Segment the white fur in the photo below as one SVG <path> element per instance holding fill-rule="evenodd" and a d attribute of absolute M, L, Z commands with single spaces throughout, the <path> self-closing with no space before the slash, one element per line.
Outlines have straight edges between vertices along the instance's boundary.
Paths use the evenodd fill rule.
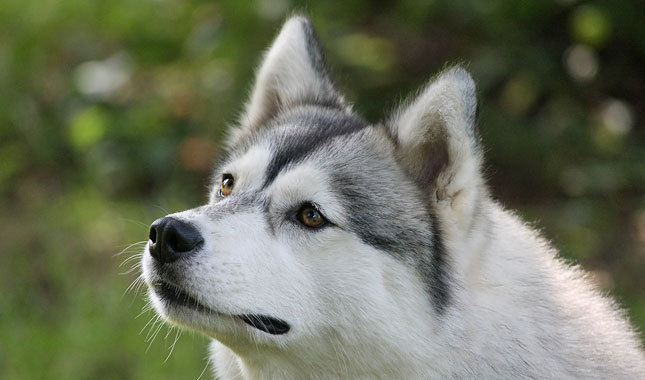
<path fill-rule="evenodd" d="M 312 156 L 280 173 L 268 188 L 260 190 L 273 147 L 258 143 L 238 157 L 234 157 L 221 169 L 237 178 L 232 195 L 223 199 L 213 193 L 209 205 L 171 215 L 196 225 L 206 241 L 198 254 L 181 262 L 184 289 L 216 314 L 168 307 L 151 291 L 152 304 L 165 319 L 213 337 L 212 355 L 218 379 L 463 379 L 467 378 L 630 379 L 645 378 L 645 359 L 634 331 L 612 302 L 594 291 L 580 270 L 562 263 L 546 241 L 489 197 L 480 172 L 481 156 L 472 128 L 475 104 L 474 83 L 465 71 L 458 69 L 444 73 L 388 121 L 389 135 L 381 128 L 366 130 L 361 137 L 376 144 L 412 176 L 424 172 L 424 162 L 443 144 L 450 160 L 427 186 L 431 210 L 436 210 L 448 259 L 450 300 L 443 313 L 433 307 L 416 267 L 367 244 L 349 229 L 347 213 L 330 178 L 334 167 L 325 163 L 329 157 Z M 276 95 L 283 104 L 297 100 L 303 83 L 326 92 L 327 81 L 318 82 L 306 58 L 301 19 L 288 21 L 264 60 L 247 112 L 247 126 L 258 120 Z M 303 201 L 313 201 L 336 226 L 311 233 L 284 219 L 286 211 Z M 269 335 L 244 323 L 234 316 L 247 313 L 267 314 L 288 321 L 292 329 L 285 335 Z M 221 214 L 238 197 L 259 192 L 268 200 L 267 210 L 259 206 Z M 144 277 L 149 285 L 158 277 L 148 253 L 143 258 Z M 381 207 L 407 209 L 409 200 L 403 198 L 400 205 L 385 204 Z M 272 232 L 267 227 L 267 216 L 276 226 Z M 250 131 L 242 128 L 235 139 L 239 139 Z M 383 181 L 396 177 L 384 172 Z"/>

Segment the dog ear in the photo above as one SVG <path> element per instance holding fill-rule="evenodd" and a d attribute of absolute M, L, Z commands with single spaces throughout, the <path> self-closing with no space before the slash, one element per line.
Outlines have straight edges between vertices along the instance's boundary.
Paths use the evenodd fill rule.
<path fill-rule="evenodd" d="M 417 97 L 404 105 L 390 117 L 386 124 L 395 143 L 399 161 L 424 191 L 441 205 L 447 205 L 458 218 L 455 222 L 467 223 L 475 209 L 478 198 L 484 190 L 480 167 L 482 161 L 475 130 L 476 98 L 474 81 L 466 70 L 456 67 L 443 72 L 426 86 Z"/>
<path fill-rule="evenodd" d="M 270 48 L 265 54 L 263 60 L 256 73 L 255 85 L 240 122 L 241 128 L 233 131 L 230 143 L 234 144 L 241 136 L 260 127 L 282 111 L 298 105 L 309 104 L 321 104 L 328 107 L 346 108 L 343 97 L 335 90 L 319 40 L 315 31 L 309 19 L 303 16 L 297 15 L 287 20 Z"/>

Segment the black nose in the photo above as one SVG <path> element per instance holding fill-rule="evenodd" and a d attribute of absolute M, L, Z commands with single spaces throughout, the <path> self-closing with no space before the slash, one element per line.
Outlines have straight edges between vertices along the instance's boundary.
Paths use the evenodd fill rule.
<path fill-rule="evenodd" d="M 157 220 L 150 226 L 149 243 L 148 241 L 150 253 L 156 260 L 162 263 L 169 263 L 189 254 L 197 251 L 203 243 L 203 238 L 197 229 L 191 224 L 169 217 L 165 217 Z"/>

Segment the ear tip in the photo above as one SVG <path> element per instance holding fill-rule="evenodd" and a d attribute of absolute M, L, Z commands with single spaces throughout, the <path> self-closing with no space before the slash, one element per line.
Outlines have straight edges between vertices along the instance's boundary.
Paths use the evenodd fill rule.
<path fill-rule="evenodd" d="M 310 19 L 305 14 L 295 13 L 287 18 L 280 31 L 278 39 L 282 38 L 297 39 L 303 41 L 307 44 L 311 45 L 317 42 L 317 37 L 311 37 L 316 35 L 315 29 Z M 316 40 L 313 43 L 312 40 Z"/>
<path fill-rule="evenodd" d="M 448 85 L 449 88 L 452 88 L 461 100 L 464 107 L 464 111 L 467 118 L 471 123 L 474 123 L 477 105 L 476 86 L 475 81 L 467 70 L 458 64 L 446 70 L 439 75 L 437 82 L 445 81 Z"/>
<path fill-rule="evenodd" d="M 302 13 L 295 13 L 288 17 L 283 25 L 283 29 L 294 27 L 301 28 L 313 28 L 313 25 L 309 17 Z"/>
<path fill-rule="evenodd" d="M 461 87 L 465 90 L 474 94 L 476 87 L 474 80 L 469 72 L 463 67 L 458 65 L 459 66 L 454 66 L 446 70 L 440 75 L 440 79 L 448 79 Z"/>

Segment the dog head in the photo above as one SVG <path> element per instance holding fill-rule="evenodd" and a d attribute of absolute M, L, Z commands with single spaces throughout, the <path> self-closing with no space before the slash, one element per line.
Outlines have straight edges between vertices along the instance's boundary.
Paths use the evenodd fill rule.
<path fill-rule="evenodd" d="M 143 261 L 143 272 L 155 310 L 168 320 L 215 338 L 240 355 L 279 350 L 295 355 L 334 352 L 332 345 L 340 340 L 345 350 L 364 350 L 367 345 L 375 357 L 379 351 L 391 357 L 389 346 L 417 340 L 419 335 L 430 336 L 437 320 L 450 306 L 453 280 L 450 275 L 451 260 L 444 240 L 445 232 L 467 230 L 481 193 L 480 160 L 474 129 L 476 101 L 473 81 L 464 69 L 454 68 L 442 73 L 384 122 L 372 125 L 354 113 L 333 84 L 319 43 L 309 20 L 297 15 L 286 22 L 259 68 L 254 89 L 239 126 L 231 131 L 227 152 L 215 170 L 208 204 L 164 217 L 153 224 Z"/>

